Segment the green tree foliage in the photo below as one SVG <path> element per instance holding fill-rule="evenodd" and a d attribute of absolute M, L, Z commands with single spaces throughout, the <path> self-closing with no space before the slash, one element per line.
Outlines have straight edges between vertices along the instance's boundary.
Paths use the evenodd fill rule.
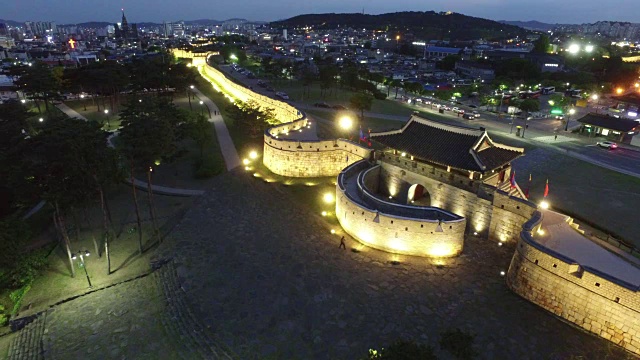
<path fill-rule="evenodd" d="M 496 64 L 496 77 L 504 77 L 510 79 L 514 79 L 520 82 L 531 80 L 536 81 L 540 78 L 540 71 L 537 66 L 528 60 L 524 59 L 515 58 L 503 61 Z"/>
<path fill-rule="evenodd" d="M 61 69 L 53 71 L 47 64 L 37 61 L 31 67 L 27 68 L 25 73 L 19 80 L 19 85 L 25 93 L 35 100 L 39 110 L 40 109 L 38 100 L 44 100 L 47 111 L 49 111 L 49 101 L 54 98 L 62 86 Z"/>
<path fill-rule="evenodd" d="M 261 108 L 255 101 L 251 100 L 245 103 L 240 103 L 230 104 L 227 109 L 228 113 L 234 121 L 234 126 L 238 126 L 247 133 L 249 137 L 256 138 L 262 136 L 265 130 L 269 127 L 278 123 L 273 109 L 269 108 Z"/>
<path fill-rule="evenodd" d="M 141 102 L 131 100 L 120 114 L 122 121 L 122 128 L 120 132 L 124 157 L 128 160 L 130 177 L 133 182 L 135 170 L 145 171 L 147 175 L 147 191 L 150 214 L 152 221 L 154 238 L 159 235 L 153 202 L 152 181 L 153 165 L 165 161 L 171 161 L 176 153 L 178 140 L 184 136 L 186 119 L 184 113 L 178 109 L 166 99 L 154 97 L 147 97 Z M 135 186 L 132 184 L 134 201 L 138 225 L 139 252 L 143 252 L 141 222 Z"/>
<path fill-rule="evenodd" d="M 368 355 L 363 360 L 437 360 L 432 347 L 416 343 L 417 342 L 411 341 L 400 340 L 393 343 L 387 347 L 380 350 L 379 351 L 370 349 Z"/>
<path fill-rule="evenodd" d="M 436 64 L 439 69 L 447 71 L 451 71 L 455 69 L 455 64 L 456 62 L 461 60 L 461 57 L 458 55 L 448 55 Z"/>
<path fill-rule="evenodd" d="M 370 110 L 374 99 L 371 95 L 365 94 L 354 94 L 350 99 L 350 104 L 352 108 L 361 111 L 361 119 L 364 119 L 364 110 Z"/>
<path fill-rule="evenodd" d="M 540 109 L 540 104 L 538 100 L 536 99 L 525 99 L 519 104 L 519 108 L 523 111 L 527 113 L 539 111 Z"/>
<path fill-rule="evenodd" d="M 549 37 L 545 34 L 541 34 L 539 38 L 539 39 L 534 42 L 534 47 L 533 52 L 536 53 L 548 53 L 550 50 L 551 46 Z"/>

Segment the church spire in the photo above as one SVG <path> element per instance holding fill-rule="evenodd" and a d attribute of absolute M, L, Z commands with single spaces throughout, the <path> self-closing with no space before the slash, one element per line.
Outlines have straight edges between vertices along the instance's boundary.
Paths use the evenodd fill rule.
<path fill-rule="evenodd" d="M 123 27 L 126 27 L 127 25 L 127 21 L 124 11 L 123 7 L 121 10 L 122 12 L 122 19 L 121 23 Z"/>

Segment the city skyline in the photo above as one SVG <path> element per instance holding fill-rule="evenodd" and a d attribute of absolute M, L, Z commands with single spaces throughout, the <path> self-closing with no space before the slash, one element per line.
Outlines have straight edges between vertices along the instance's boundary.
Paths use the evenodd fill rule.
<path fill-rule="evenodd" d="M 550 0 L 542 0 L 530 4 L 514 3 L 504 3 L 500 0 L 452 0 L 445 6 L 434 1 L 402 0 L 392 4 L 377 0 L 366 2 L 361 0 L 345 4 L 337 0 L 328 0 L 319 4 L 309 3 L 303 4 L 287 0 L 274 0 L 267 3 L 253 0 L 243 1 L 239 7 L 238 3 L 220 4 L 209 3 L 199 0 L 186 0 L 179 3 L 160 1 L 140 0 L 134 3 L 121 2 L 108 4 L 100 1 L 87 1 L 35 0 L 29 3 L 16 2 L 6 7 L 3 16 L 4 20 L 23 21 L 53 21 L 60 24 L 94 21 L 115 22 L 119 19 L 120 7 L 124 9 L 130 19 L 135 22 L 160 22 L 164 21 L 208 19 L 223 20 L 231 18 L 244 18 L 255 21 L 273 21 L 310 13 L 357 13 L 376 14 L 406 11 L 452 11 L 466 15 L 494 20 L 523 21 L 533 20 L 548 23 L 569 24 L 592 23 L 598 21 L 637 21 L 631 12 L 624 11 L 634 4 L 632 0 L 611 0 L 605 8 L 598 7 L 595 1 L 584 1 L 572 0 L 561 3 Z"/>

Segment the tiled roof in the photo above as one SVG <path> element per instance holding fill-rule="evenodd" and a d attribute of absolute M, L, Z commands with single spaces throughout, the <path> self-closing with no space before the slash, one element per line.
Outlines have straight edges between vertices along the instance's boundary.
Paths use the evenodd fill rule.
<path fill-rule="evenodd" d="M 371 134 L 371 139 L 385 146 L 403 152 L 420 160 L 454 168 L 479 172 L 486 172 L 508 163 L 523 155 L 523 149 L 511 147 L 493 142 L 485 130 L 450 125 L 413 115 L 401 130 Z"/>
<path fill-rule="evenodd" d="M 633 120 L 598 114 L 593 113 L 589 113 L 581 118 L 577 120 L 577 121 L 582 123 L 599 127 L 612 130 L 621 131 L 627 132 L 632 130 L 637 127 L 640 127 L 640 123 Z"/>
<path fill-rule="evenodd" d="M 640 95 L 636 92 L 632 92 L 630 93 L 618 96 L 612 96 L 611 98 L 618 101 L 638 105 L 640 105 Z"/>

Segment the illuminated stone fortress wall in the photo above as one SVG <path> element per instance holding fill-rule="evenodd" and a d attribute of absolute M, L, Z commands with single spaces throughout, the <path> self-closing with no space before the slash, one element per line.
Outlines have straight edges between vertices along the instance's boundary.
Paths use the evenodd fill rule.
<path fill-rule="evenodd" d="M 640 354 L 640 295 L 639 291 L 640 269 L 631 263 L 625 264 L 619 255 L 610 254 L 602 247 L 595 258 L 599 268 L 583 265 L 579 261 L 546 246 L 537 241 L 534 236 L 539 230 L 543 222 L 543 214 L 537 210 L 534 215 L 524 226 L 507 274 L 507 283 L 513 291 L 528 300 L 590 332 L 610 341 L 636 354 Z M 600 246 L 585 238 L 584 246 L 572 246 L 571 249 L 584 252 L 587 246 Z M 564 223 L 557 226 L 569 227 L 572 225 L 572 219 L 565 217 Z M 617 262 L 618 269 L 609 269 Z M 575 233 L 576 229 L 566 229 Z"/>
<path fill-rule="evenodd" d="M 399 152 L 378 152 L 374 154 L 370 150 L 345 140 L 299 141 L 287 138 L 288 134 L 307 126 L 308 122 L 304 114 L 288 104 L 260 95 L 229 80 L 220 72 L 206 64 L 205 57 L 194 55 L 193 60 L 204 77 L 229 97 L 243 101 L 254 100 L 262 106 L 273 108 L 282 124 L 267 130 L 264 136 L 264 164 L 275 173 L 293 177 L 338 176 L 336 191 L 336 216 L 344 230 L 362 243 L 375 248 L 393 253 L 435 257 L 456 256 L 463 250 L 464 236 L 470 232 L 500 242 L 518 242 L 507 275 L 507 283 L 514 292 L 553 313 L 636 354 L 640 354 L 640 297 L 637 284 L 627 282 L 603 272 L 596 267 L 582 266 L 573 259 L 539 244 L 532 235 L 540 228 L 542 216 L 537 206 L 525 200 L 519 188 L 514 189 L 509 186 L 510 166 L 482 174 L 461 172 L 446 166 L 425 163 Z M 424 188 L 425 195 L 414 204 L 409 199 L 417 184 Z M 190 57 L 189 53 L 178 56 Z"/>

